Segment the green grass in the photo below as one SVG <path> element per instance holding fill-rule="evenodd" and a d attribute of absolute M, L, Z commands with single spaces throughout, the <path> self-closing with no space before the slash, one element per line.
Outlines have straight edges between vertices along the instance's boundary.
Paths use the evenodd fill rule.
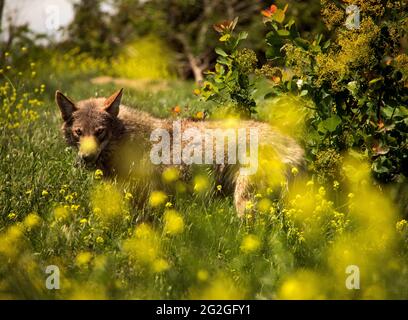
<path fill-rule="evenodd" d="M 237 293 L 227 290 L 226 297 L 236 298 L 253 297 L 258 294 L 261 284 L 256 285 L 253 280 L 258 275 L 267 278 L 276 263 L 267 240 L 262 247 L 262 253 L 242 255 L 240 246 L 243 236 L 257 225 L 246 225 L 237 217 L 230 197 L 209 198 L 191 194 L 179 198 L 171 197 L 172 206 L 182 215 L 185 226 L 183 234 L 171 236 L 164 234 L 162 217 L 164 206 L 156 208 L 138 208 L 130 206 L 127 219 L 105 222 L 93 213 L 90 198 L 95 186 L 104 182 L 95 179 L 94 173 L 74 166 L 75 152 L 66 146 L 59 131 L 61 120 L 51 92 L 45 92 L 45 103 L 40 112 L 40 119 L 14 130 L 1 130 L 1 137 L 0 194 L 1 212 L 0 233 L 6 234 L 9 227 L 20 224 L 28 214 L 34 212 L 41 217 L 41 222 L 29 231 L 25 229 L 23 238 L 18 238 L 12 265 L 4 264 L 0 269 L 1 291 L 4 297 L 23 298 L 71 298 L 89 286 L 88 297 L 119 298 L 189 298 L 210 284 L 209 280 L 197 278 L 197 273 L 208 274 L 208 279 L 216 279 L 222 286 L 244 288 Z M 170 117 L 172 107 L 179 105 L 192 115 L 204 106 L 192 93 L 194 84 L 177 82 L 168 91 L 154 93 L 126 90 L 123 103 L 140 108 L 160 117 Z M 149 265 L 130 264 L 122 250 L 123 241 L 130 237 L 139 220 L 147 220 L 158 231 L 164 258 L 169 265 L 169 270 L 159 273 L 151 272 Z M 111 86 L 90 86 L 85 82 L 79 82 L 73 87 L 61 88 L 77 100 L 94 95 L 107 95 L 116 89 Z M 45 267 L 53 264 L 60 266 L 62 281 L 60 291 L 45 290 L 44 285 L 47 276 L 44 271 Z M 78 210 L 71 210 L 68 219 L 55 218 L 55 209 L 62 205 L 79 206 Z M 75 260 L 79 252 L 90 252 L 93 258 L 80 268 Z M 265 235 L 265 239 L 276 242 L 275 236 Z M 259 226 L 260 235 L 266 232 L 268 228 Z M 122 185 L 117 184 L 118 190 L 123 193 Z M 103 244 L 97 241 L 98 236 L 103 238 Z M 87 219 L 87 223 L 80 223 L 81 219 Z M 11 219 L 10 213 L 16 213 Z"/>
<path fill-rule="evenodd" d="M 94 172 L 74 166 L 75 152 L 66 146 L 59 131 L 61 123 L 58 109 L 53 100 L 54 89 L 58 88 L 77 100 L 96 95 L 107 96 L 117 89 L 113 85 L 93 86 L 86 77 L 66 80 L 60 75 L 53 74 L 48 82 L 46 91 L 39 95 L 45 104 L 37 108 L 39 119 L 23 123 L 16 129 L 0 128 L 0 298 L 44 298 L 177 299 L 200 298 L 264 299 L 279 298 L 407 298 L 406 222 L 401 222 L 400 233 L 395 232 L 395 222 L 402 220 L 396 216 L 381 225 L 362 223 L 360 231 L 374 227 L 376 237 L 387 232 L 392 233 L 392 243 L 384 239 L 383 247 L 375 247 L 361 253 L 368 261 L 362 268 L 365 287 L 358 292 L 345 289 L 344 264 L 354 262 L 337 250 L 336 241 L 346 234 L 351 239 L 358 234 L 352 218 L 351 200 L 332 200 L 347 198 L 348 188 L 342 184 L 337 192 L 330 186 L 313 185 L 303 188 L 299 197 L 310 195 L 313 199 L 313 206 L 320 207 L 321 215 L 313 215 L 300 222 L 294 218 L 299 207 L 289 202 L 274 202 L 265 210 L 257 206 L 266 195 L 258 195 L 253 212 L 243 219 L 237 218 L 230 196 L 188 193 L 180 194 L 169 193 L 167 200 L 157 206 L 135 206 L 142 194 L 132 192 L 126 183 L 98 179 Z M 201 110 L 215 108 L 212 104 L 201 102 L 193 95 L 194 83 L 174 81 L 167 90 L 156 92 L 126 89 L 123 104 L 146 110 L 159 117 L 172 117 L 171 109 L 177 104 L 182 108 L 182 116 L 190 116 Z M 48 276 L 44 270 L 49 264 L 60 267 L 61 277 L 60 290 L 47 290 L 44 284 Z M 171 209 L 175 209 L 184 226 L 176 232 L 167 232 L 165 213 L 170 207 L 171 201 Z M 101 199 L 106 199 L 106 205 L 121 208 L 109 219 L 96 209 L 92 200 L 99 191 Z M 35 83 L 28 79 L 20 89 L 27 92 Z M 355 249 L 361 245 L 350 240 L 349 252 L 362 252 Z M 40 220 L 27 219 L 32 213 Z M 262 102 L 262 89 L 256 99 Z M 133 199 L 125 196 L 131 191 Z M 382 259 L 388 259 L 389 263 L 384 265 Z M 107 182 L 108 191 L 102 191 Z M 289 198 L 297 196 L 294 190 Z M 263 110 L 265 117 L 271 116 Z"/>

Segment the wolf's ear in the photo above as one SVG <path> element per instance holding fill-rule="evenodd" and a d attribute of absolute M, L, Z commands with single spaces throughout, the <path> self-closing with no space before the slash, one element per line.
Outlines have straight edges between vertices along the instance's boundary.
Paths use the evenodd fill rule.
<path fill-rule="evenodd" d="M 119 108 L 121 101 L 123 90 L 123 88 L 118 91 L 105 100 L 104 105 L 104 109 L 113 116 L 117 116 L 119 112 Z"/>
<path fill-rule="evenodd" d="M 64 95 L 58 90 L 57 89 L 55 96 L 55 98 L 56 102 L 60 109 L 62 117 L 64 121 L 68 121 L 71 117 L 73 112 L 77 110 L 77 109 L 74 102 Z"/>

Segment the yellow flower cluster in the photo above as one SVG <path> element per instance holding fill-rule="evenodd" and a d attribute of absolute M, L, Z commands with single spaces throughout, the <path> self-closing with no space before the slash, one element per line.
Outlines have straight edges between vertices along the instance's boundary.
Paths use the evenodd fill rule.
<path fill-rule="evenodd" d="M 45 89 L 44 83 L 37 87 L 30 89 L 16 85 L 21 80 L 19 79 L 23 74 L 23 68 L 21 71 L 16 69 L 10 65 L 6 65 L 5 69 L 0 69 L 0 77 L 6 80 L 1 82 L 0 87 L 0 126 L 12 130 L 20 127 L 35 121 L 39 118 L 39 109 L 43 106 L 42 95 Z M 13 54 L 6 52 L 5 57 L 6 63 L 13 64 L 14 58 Z M 35 72 L 35 63 L 32 63 L 30 67 L 30 72 Z"/>
<path fill-rule="evenodd" d="M 155 272 L 160 273 L 170 268 L 169 263 L 163 257 L 160 238 L 156 231 L 146 223 L 142 223 L 135 228 L 133 237 L 124 241 L 122 248 L 125 253 L 135 262 L 142 266 L 149 267 Z"/>

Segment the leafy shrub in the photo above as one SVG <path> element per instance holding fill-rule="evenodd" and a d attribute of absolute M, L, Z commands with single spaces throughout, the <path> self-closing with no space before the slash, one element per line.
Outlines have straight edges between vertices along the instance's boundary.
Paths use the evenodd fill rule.
<path fill-rule="evenodd" d="M 255 111 L 256 104 L 253 95 L 255 90 L 253 81 L 250 76 L 255 70 L 257 62 L 257 58 L 254 51 L 246 48 L 240 50 L 238 47 L 241 41 L 247 38 L 248 34 L 245 32 L 240 32 L 237 36 L 234 31 L 238 18 L 232 21 L 228 21 L 215 25 L 214 28 L 220 35 L 219 41 L 223 44 L 223 48 L 217 47 L 215 50 L 218 56 L 214 71 L 207 71 L 207 80 L 203 84 L 201 92 L 201 96 L 205 101 L 212 100 L 218 103 L 218 105 L 228 109 L 227 112 L 234 112 L 244 117 L 250 117 Z"/>
<path fill-rule="evenodd" d="M 345 27 L 347 0 L 340 5 L 336 1 L 322 0 L 322 17 L 331 34 L 329 39 L 324 40 L 322 35 L 316 35 L 312 41 L 302 38 L 296 26 L 295 20 L 287 17 L 288 5 L 281 9 L 274 5 L 262 11 L 265 24 L 269 31 L 266 36 L 267 47 L 266 56 L 268 63 L 255 72 L 271 80 L 272 88 L 265 98 L 275 97 L 288 94 L 297 96 L 313 103 L 313 111 L 307 119 L 306 126 L 310 130 L 305 138 L 309 160 L 314 161 L 318 155 L 327 150 L 338 153 L 353 148 L 363 151 L 372 161 L 372 170 L 376 177 L 383 181 L 398 181 L 408 174 L 407 140 L 408 136 L 408 77 L 408 56 L 401 52 L 401 41 L 407 32 L 407 4 L 402 1 L 389 1 L 382 3 L 375 1 L 356 1 L 361 13 L 361 23 L 355 28 Z M 241 67 L 239 56 L 244 50 L 237 50 L 236 46 L 246 35 L 235 38 L 232 34 L 233 28 L 224 27 L 219 30 L 221 34 L 220 41 L 226 43 L 227 50 L 215 49 L 219 56 L 215 71 L 210 73 L 204 85 L 203 96 L 207 99 L 218 99 L 218 102 L 231 105 L 237 112 L 249 116 L 256 112 L 256 106 L 252 97 L 254 90 L 249 74 L 255 70 Z M 248 54 L 245 54 L 245 61 L 252 61 Z"/>
<path fill-rule="evenodd" d="M 271 95 L 290 92 L 311 99 L 315 105 L 315 111 L 308 121 L 310 132 L 307 140 L 312 161 L 322 150 L 331 149 L 340 152 L 349 148 L 357 148 L 362 150 L 373 160 L 372 169 L 376 176 L 384 181 L 397 180 L 400 174 L 407 176 L 407 134 L 408 130 L 407 87 L 407 55 L 400 52 L 400 41 L 407 31 L 407 26 L 406 3 L 399 1 L 389 1 L 382 3 L 375 1 L 357 1 L 361 16 L 361 22 L 358 27 L 349 29 L 343 25 L 346 18 L 345 9 L 346 1 L 340 6 L 334 1 L 323 0 L 322 5 L 322 14 L 327 27 L 332 31 L 331 40 L 323 41 L 323 36 L 318 35 L 311 41 L 301 38 L 294 20 L 286 17 L 286 8 L 270 10 L 265 19 L 265 23 L 270 31 L 266 38 L 269 47 L 267 55 L 274 67 L 285 73 L 285 68 L 289 68 L 290 74 L 281 82 L 274 85 Z"/>

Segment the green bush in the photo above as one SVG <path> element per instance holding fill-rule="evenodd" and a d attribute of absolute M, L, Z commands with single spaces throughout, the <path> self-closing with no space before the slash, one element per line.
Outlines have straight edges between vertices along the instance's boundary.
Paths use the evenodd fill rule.
<path fill-rule="evenodd" d="M 300 37 L 293 19 L 287 19 L 284 10 L 279 9 L 264 20 L 270 31 L 267 35 L 268 50 L 267 55 L 272 64 L 284 69 L 289 68 L 291 75 L 274 87 L 271 93 L 291 92 L 312 100 L 315 105 L 315 111 L 308 121 L 310 132 L 307 142 L 312 160 L 323 150 L 333 149 L 340 152 L 350 148 L 356 148 L 365 152 L 372 160 L 372 169 L 376 177 L 384 181 L 396 180 L 402 175 L 407 176 L 407 134 L 408 130 L 407 87 L 407 55 L 401 52 L 400 42 L 407 30 L 406 2 L 398 1 L 389 1 L 382 3 L 375 1 L 353 1 L 360 9 L 360 24 L 354 28 L 348 28 L 343 24 L 346 19 L 346 5 L 351 1 L 345 1 L 340 5 L 335 1 L 323 1 L 322 2 L 322 14 L 327 27 L 332 31 L 331 40 L 324 41 L 320 34 L 311 42 Z"/>
<path fill-rule="evenodd" d="M 336 1 L 321 0 L 323 19 L 330 33 L 330 38 L 326 40 L 319 33 L 312 41 L 301 37 L 294 19 L 287 17 L 288 6 L 280 9 L 274 5 L 262 11 L 266 27 L 269 31 L 266 36 L 268 48 L 266 52 L 268 63 L 255 72 L 271 80 L 272 87 L 266 98 L 276 97 L 285 94 L 295 95 L 313 103 L 313 112 L 308 116 L 306 125 L 309 129 L 305 139 L 309 160 L 313 161 L 326 150 L 339 153 L 349 149 L 356 149 L 365 153 L 372 161 L 372 171 L 377 178 L 384 182 L 404 180 L 408 173 L 407 139 L 408 127 L 408 84 L 408 56 L 402 52 L 401 43 L 407 32 L 407 3 L 402 1 L 344 1 L 340 4 Z M 222 98 L 219 102 L 228 103 L 241 113 L 245 111 L 247 116 L 256 112 L 256 106 L 252 97 L 254 90 L 249 75 L 254 68 L 244 68 L 238 63 L 240 51 L 233 46 L 231 51 L 216 50 L 219 56 L 215 71 L 209 74 L 203 90 L 205 98 L 219 98 L 227 95 L 228 99 Z M 357 5 L 360 11 L 360 21 L 357 27 L 346 27 L 345 22 L 351 19 L 346 6 L 352 3 Z M 237 41 L 224 29 L 220 40 Z"/>
<path fill-rule="evenodd" d="M 220 35 L 219 41 L 223 44 L 223 48 L 217 47 L 215 50 L 218 56 L 214 71 L 207 71 L 207 80 L 202 84 L 201 96 L 205 101 L 212 100 L 217 102 L 218 106 L 223 107 L 227 113 L 236 113 L 240 116 L 246 117 L 250 117 L 255 111 L 256 104 L 253 95 L 255 90 L 254 81 L 250 78 L 255 69 L 257 62 L 257 58 L 254 51 L 246 48 L 242 49 L 238 47 L 241 41 L 247 38 L 248 33 L 242 31 L 237 35 L 233 32 L 238 21 L 238 17 L 232 21 L 228 21 L 215 25 L 214 28 Z"/>

